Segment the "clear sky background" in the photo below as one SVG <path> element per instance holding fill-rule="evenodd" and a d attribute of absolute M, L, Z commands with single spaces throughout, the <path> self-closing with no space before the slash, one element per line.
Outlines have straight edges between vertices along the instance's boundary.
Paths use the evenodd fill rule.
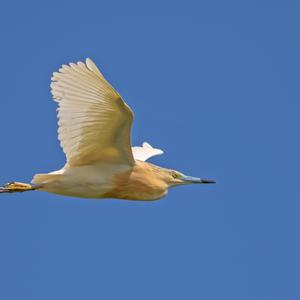
<path fill-rule="evenodd" d="M 300 217 L 299 169 L 300 165 L 299 119 L 300 107 L 299 101 L 300 39 L 299 2 L 279 1 L 227 1 L 225 6 L 224 1 L 38 1 L 7 1 L 0 4 L 1 60 L 0 80 L 1 102 L 1 118 L 0 179 L 2 183 L 14 180 L 29 182 L 33 174 L 53 171 L 63 166 L 65 159 L 56 137 L 56 105 L 51 99 L 49 88 L 51 74 L 62 64 L 91 57 L 135 112 L 132 143 L 139 146 L 144 140 L 165 151 L 163 156 L 155 157 L 152 162 L 190 175 L 215 179 L 219 183 L 209 186 L 188 186 L 172 189 L 166 198 L 151 203 L 110 200 L 95 201 L 75 199 L 38 192 L 0 196 L 0 299 L 11 300 L 121 299 L 140 300 L 166 299 L 179 300 L 300 299 L 300 243 L 299 239 Z"/>

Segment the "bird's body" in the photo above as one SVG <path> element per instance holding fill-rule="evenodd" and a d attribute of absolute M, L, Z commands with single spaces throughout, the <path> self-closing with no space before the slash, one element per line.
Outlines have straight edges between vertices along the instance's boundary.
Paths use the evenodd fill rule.
<path fill-rule="evenodd" d="M 61 170 L 47 174 L 37 174 L 32 181 L 35 185 L 40 186 L 40 190 L 61 195 L 85 198 L 112 198 L 138 200 L 154 200 L 163 197 L 167 192 L 168 186 L 159 176 L 158 167 L 143 161 L 136 160 L 133 167 L 129 167 L 125 165 L 100 164 L 91 166 L 65 167 Z"/>
<path fill-rule="evenodd" d="M 85 64 L 81 62 L 75 64 L 63 65 L 58 72 L 54 72 L 52 77 L 51 90 L 54 99 L 58 104 L 58 137 L 67 159 L 65 166 L 60 170 L 46 174 L 36 174 L 32 181 L 33 185 L 15 182 L 6 185 L 0 188 L 0 192 L 22 192 L 32 190 L 39 190 L 62 195 L 85 198 L 110 198 L 140 200 L 153 200 L 158 199 L 166 195 L 169 187 L 189 183 L 213 183 L 213 181 L 190 177 L 176 171 L 162 168 L 146 162 L 147 158 L 164 153 L 160 150 L 156 149 L 146 142 L 140 147 L 131 147 L 130 133 L 133 117 L 133 113 L 128 105 L 123 101 L 121 97 L 107 81 L 93 62 L 88 58 Z"/>

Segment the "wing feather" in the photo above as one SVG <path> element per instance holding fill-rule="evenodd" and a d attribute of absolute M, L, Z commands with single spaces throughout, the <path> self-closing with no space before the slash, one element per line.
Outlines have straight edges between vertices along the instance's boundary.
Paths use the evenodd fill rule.
<path fill-rule="evenodd" d="M 88 58 L 86 62 L 70 63 L 70 65 L 62 65 L 58 72 L 54 72 L 52 77 L 51 90 L 54 99 L 58 104 L 58 137 L 64 152 L 67 158 L 67 163 L 71 166 L 76 166 L 94 164 L 99 162 L 118 163 L 131 165 L 135 164 L 131 148 L 130 137 L 130 133 L 133 117 L 133 113 L 127 104 L 123 101 L 121 97 L 107 81 L 93 62 Z"/>
<path fill-rule="evenodd" d="M 145 161 L 150 158 L 154 156 L 163 154 L 163 151 L 160 149 L 153 148 L 149 143 L 145 142 L 144 142 L 141 147 L 139 146 L 132 147 L 132 150 L 134 158 L 135 159 L 143 161 Z"/>

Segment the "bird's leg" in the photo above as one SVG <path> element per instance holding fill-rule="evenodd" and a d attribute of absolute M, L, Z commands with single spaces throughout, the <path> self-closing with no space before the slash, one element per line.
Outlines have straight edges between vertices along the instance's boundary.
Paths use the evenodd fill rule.
<path fill-rule="evenodd" d="M 24 192 L 29 191 L 37 189 L 37 187 L 33 186 L 30 184 L 18 182 L 11 182 L 9 183 L 8 183 L 2 187 L 0 187 L 0 193 L 7 193 Z"/>

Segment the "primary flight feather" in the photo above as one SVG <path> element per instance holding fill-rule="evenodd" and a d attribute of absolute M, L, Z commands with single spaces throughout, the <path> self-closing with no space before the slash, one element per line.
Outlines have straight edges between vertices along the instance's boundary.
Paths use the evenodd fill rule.
<path fill-rule="evenodd" d="M 33 190 L 39 190 L 69 196 L 88 198 L 112 198 L 138 200 L 153 200 L 158 199 L 166 195 L 169 187 L 190 183 L 214 183 L 214 181 L 186 176 L 177 171 L 163 168 L 146 162 L 150 157 L 162 154 L 162 150 L 153 148 L 150 144 L 145 142 L 141 147 L 131 147 L 130 133 L 133 119 L 133 112 L 123 100 L 116 90 L 111 86 L 91 59 L 87 58 L 85 63 L 81 62 L 64 65 L 56 72 L 52 73 L 51 92 L 54 99 L 58 104 L 58 136 L 62 148 L 66 156 L 66 164 L 62 169 L 46 174 L 38 174 L 33 177 L 32 184 L 13 182 L 0 188 L 0 192 L 21 192 Z"/>

